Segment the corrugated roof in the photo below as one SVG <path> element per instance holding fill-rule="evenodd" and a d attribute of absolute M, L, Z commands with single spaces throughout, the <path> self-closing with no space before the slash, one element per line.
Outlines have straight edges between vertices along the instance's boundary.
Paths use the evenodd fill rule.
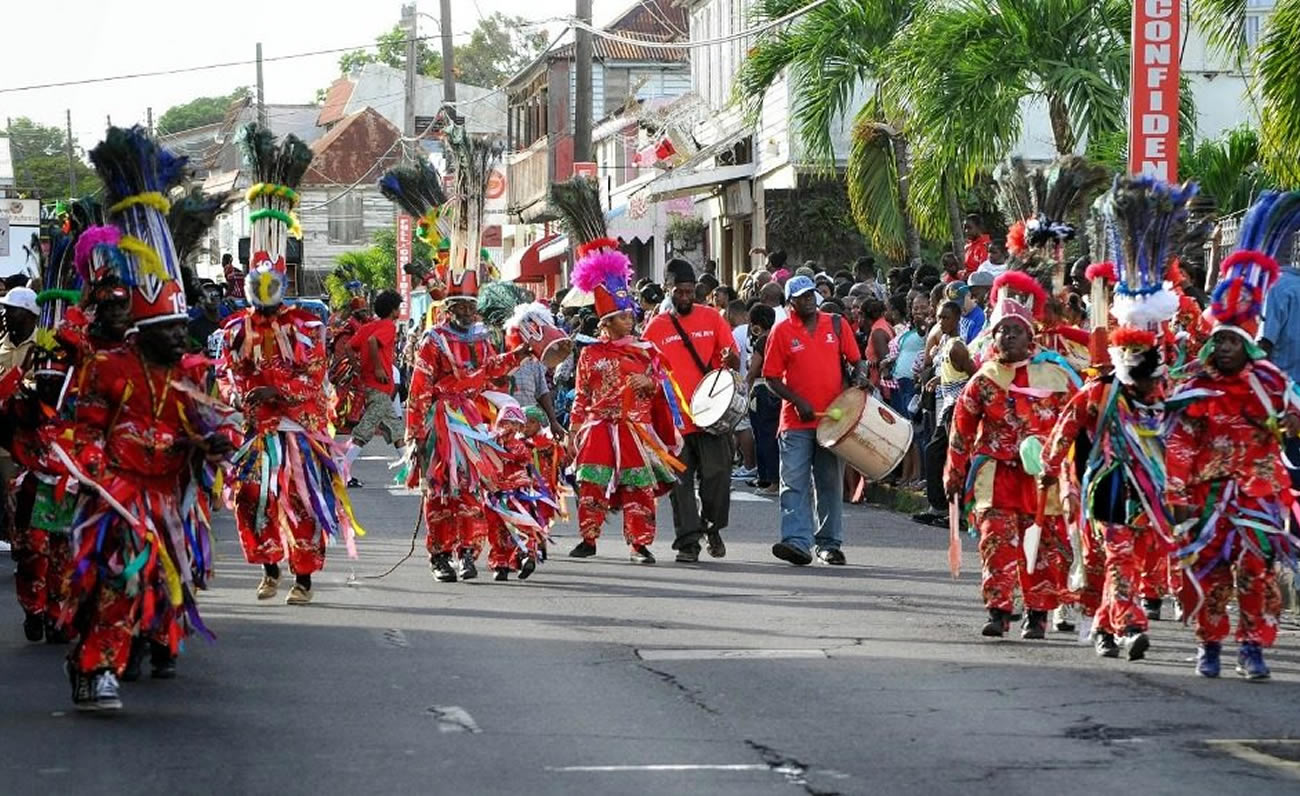
<path fill-rule="evenodd" d="M 317 125 L 324 126 L 341 120 L 345 114 L 345 108 L 353 92 L 355 85 L 349 77 L 344 76 L 335 80 L 328 89 L 316 121 Z"/>
<path fill-rule="evenodd" d="M 669 0 L 640 0 L 601 29 L 624 37 L 655 43 L 669 43 L 689 40 L 689 17 L 687 8 Z M 657 62 L 682 62 L 688 57 L 686 48 L 654 48 L 593 36 L 593 52 L 597 59 Z M 568 43 L 549 54 L 554 58 L 568 58 L 573 56 L 574 43 Z"/>
<path fill-rule="evenodd" d="M 388 168 L 399 163 L 402 155 L 400 147 L 394 146 L 401 136 L 399 129 L 372 108 L 367 107 L 343 119 L 324 136 L 311 146 L 315 156 L 303 180 L 303 185 L 343 185 L 376 180 Z"/>

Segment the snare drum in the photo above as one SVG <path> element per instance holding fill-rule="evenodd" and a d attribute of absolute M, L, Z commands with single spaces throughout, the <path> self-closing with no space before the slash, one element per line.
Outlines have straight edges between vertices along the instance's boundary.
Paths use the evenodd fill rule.
<path fill-rule="evenodd" d="M 728 369 L 719 369 L 707 372 L 691 396 L 690 407 L 693 422 L 700 429 L 716 435 L 730 434 L 747 412 L 748 404 L 738 374 Z"/>

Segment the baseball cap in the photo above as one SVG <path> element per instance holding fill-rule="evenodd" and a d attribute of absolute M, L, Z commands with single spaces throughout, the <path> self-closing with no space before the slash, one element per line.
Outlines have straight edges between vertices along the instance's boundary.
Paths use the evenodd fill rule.
<path fill-rule="evenodd" d="M 789 301 L 803 294 L 816 289 L 813 279 L 807 276 L 797 275 L 787 281 L 785 287 L 785 299 Z"/>
<path fill-rule="evenodd" d="M 993 274 L 989 272 L 980 270 L 975 272 L 968 277 L 967 284 L 971 287 L 987 287 L 991 288 L 995 278 Z"/>
<path fill-rule="evenodd" d="M 951 282 L 946 285 L 944 292 L 946 300 L 962 302 L 969 293 L 969 289 L 966 283 L 962 282 Z"/>
<path fill-rule="evenodd" d="M 37 302 L 37 295 L 32 289 L 25 287 L 17 287 L 8 291 L 0 301 L 5 306 L 26 310 L 35 315 L 39 315 L 39 310 Z"/>

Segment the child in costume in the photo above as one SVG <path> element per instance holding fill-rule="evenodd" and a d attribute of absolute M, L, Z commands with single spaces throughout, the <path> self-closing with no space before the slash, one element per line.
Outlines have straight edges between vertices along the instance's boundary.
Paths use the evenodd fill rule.
<path fill-rule="evenodd" d="M 545 543 L 546 531 L 553 519 L 556 509 L 554 494 L 546 490 L 544 481 L 535 466 L 533 446 L 523 431 L 528 423 L 524 410 L 510 396 L 499 393 L 487 393 L 489 398 L 497 408 L 497 417 L 494 423 L 493 437 L 500 450 L 502 470 L 494 491 L 487 497 L 489 536 L 492 547 L 488 562 L 498 582 L 508 580 L 510 571 L 519 571 L 519 580 L 526 580 L 535 570 L 539 556 L 539 546 Z"/>

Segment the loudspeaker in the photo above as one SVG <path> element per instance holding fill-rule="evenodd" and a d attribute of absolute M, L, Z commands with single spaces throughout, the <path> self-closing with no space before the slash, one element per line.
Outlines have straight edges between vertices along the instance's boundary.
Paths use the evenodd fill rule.
<path fill-rule="evenodd" d="M 286 265 L 302 265 L 302 243 L 300 239 L 289 237 L 286 249 Z M 241 237 L 238 242 L 238 251 L 237 256 L 238 262 L 246 268 L 249 264 L 251 247 L 249 237 Z"/>

